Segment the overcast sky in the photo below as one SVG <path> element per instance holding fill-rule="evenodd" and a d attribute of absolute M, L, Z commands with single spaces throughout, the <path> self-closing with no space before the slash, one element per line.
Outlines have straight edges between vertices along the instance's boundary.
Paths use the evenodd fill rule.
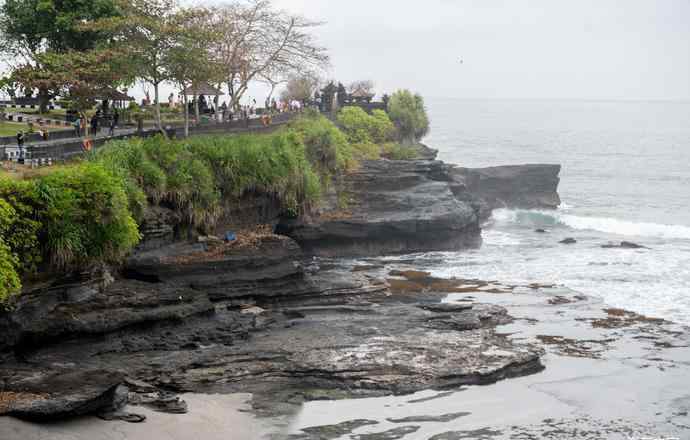
<path fill-rule="evenodd" d="M 381 92 L 403 87 L 415 89 L 428 97 L 493 98 L 655 99 L 690 100 L 690 0 L 312 0 L 273 0 L 278 7 L 327 23 L 317 31 L 319 39 L 330 51 L 332 59 L 332 76 L 347 82 L 358 79 L 373 79 Z"/>
<path fill-rule="evenodd" d="M 346 83 L 360 79 L 374 79 L 378 92 L 390 92 L 403 87 L 418 91 L 428 97 L 560 99 L 635 99 L 690 100 L 690 0 L 303 0 L 274 0 L 276 7 L 326 23 L 316 31 L 319 42 L 328 48 L 333 61 L 329 75 Z M 263 103 L 263 88 L 254 87 L 250 94 Z M 223 2 L 214 0 L 187 0 L 186 3 L 207 4 Z"/>

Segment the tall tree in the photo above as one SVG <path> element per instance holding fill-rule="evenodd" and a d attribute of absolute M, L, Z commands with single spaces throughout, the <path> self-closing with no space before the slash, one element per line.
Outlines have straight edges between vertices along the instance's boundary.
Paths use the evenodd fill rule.
<path fill-rule="evenodd" d="M 45 52 L 61 53 L 92 50 L 111 37 L 105 30 L 90 28 L 84 25 L 95 20 L 120 15 L 119 9 L 114 0 L 6 0 L 0 7 L 0 50 L 14 66 L 21 65 L 24 69 L 28 64 L 39 70 L 45 70 L 45 66 L 39 66 Z M 52 97 L 47 89 L 39 88 L 38 93 L 42 112 L 46 112 L 48 102 Z"/>
<path fill-rule="evenodd" d="M 96 103 L 96 99 L 101 98 L 113 88 L 123 83 L 129 83 L 131 79 L 127 66 L 122 64 L 122 53 L 111 50 L 100 50 L 78 51 L 72 51 L 59 53 L 51 51 L 37 55 L 35 64 L 24 64 L 17 67 L 12 74 L 12 79 L 20 84 L 23 88 L 43 90 L 50 94 L 69 97 L 73 108 L 80 112 L 92 107 Z"/>
<path fill-rule="evenodd" d="M 420 94 L 415 94 L 407 90 L 399 90 L 392 95 L 388 103 L 388 109 L 390 118 L 396 126 L 399 132 L 402 142 L 408 144 L 413 144 L 421 140 L 429 131 L 429 119 L 426 110 L 423 98 Z"/>
<path fill-rule="evenodd" d="M 300 75 L 291 75 L 281 96 L 284 101 L 296 100 L 304 103 L 311 100 L 317 90 L 318 92 L 321 82 L 321 80 L 317 74 L 313 73 L 307 73 Z"/>
<path fill-rule="evenodd" d="M 237 106 L 248 89 L 250 82 L 269 78 L 274 82 L 279 80 L 275 73 L 298 72 L 320 68 L 328 64 L 328 56 L 324 47 L 317 45 L 310 31 L 321 23 L 310 21 L 302 17 L 275 10 L 270 0 L 251 0 L 246 4 L 233 4 L 213 9 L 209 26 L 218 31 L 219 37 L 211 46 L 212 54 L 223 67 L 225 84 L 228 88 L 232 106 Z"/>
<path fill-rule="evenodd" d="M 164 59 L 164 67 L 169 73 L 171 81 L 181 90 L 189 90 L 209 82 L 217 82 L 221 72 L 217 63 L 209 55 L 208 42 L 217 37 L 214 30 L 206 26 L 209 19 L 208 10 L 200 8 L 180 10 L 172 19 L 178 31 L 175 35 L 170 49 Z M 185 137 L 189 135 L 189 110 L 187 93 L 183 93 L 185 127 L 184 131 Z"/>
<path fill-rule="evenodd" d="M 165 59 L 175 42 L 175 38 L 180 30 L 176 21 L 176 15 L 179 10 L 178 0 L 126 0 L 121 3 L 121 15 L 117 17 L 104 19 L 94 22 L 92 28 L 107 29 L 116 37 L 119 48 L 126 50 L 129 59 L 135 76 L 144 83 L 152 85 L 154 93 L 154 117 L 157 129 L 161 130 L 160 85 L 170 79 L 170 73 L 166 68 Z"/>

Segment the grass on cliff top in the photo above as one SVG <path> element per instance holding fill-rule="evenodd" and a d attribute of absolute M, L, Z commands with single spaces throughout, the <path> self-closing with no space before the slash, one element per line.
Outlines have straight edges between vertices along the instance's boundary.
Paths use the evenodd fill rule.
<path fill-rule="evenodd" d="M 137 218 L 141 218 L 148 204 L 168 206 L 178 212 L 186 223 L 201 230 L 210 229 L 222 213 L 223 204 L 239 198 L 246 193 L 262 193 L 275 197 L 287 213 L 297 215 L 316 203 L 321 194 L 321 182 L 306 157 L 305 147 L 300 137 L 288 130 L 268 135 L 216 136 L 203 136 L 180 140 L 170 140 L 159 137 L 112 142 L 91 156 L 90 161 L 99 163 L 123 180 L 131 210 Z"/>

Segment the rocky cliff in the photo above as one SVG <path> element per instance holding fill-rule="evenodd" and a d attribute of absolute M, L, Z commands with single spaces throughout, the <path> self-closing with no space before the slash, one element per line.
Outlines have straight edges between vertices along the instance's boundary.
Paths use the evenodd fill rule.
<path fill-rule="evenodd" d="M 269 234 L 238 234 L 238 240 L 229 244 L 209 236 L 195 242 L 174 242 L 180 236 L 174 216 L 164 209 L 152 214 L 144 230 L 147 240 L 121 268 L 82 274 L 28 289 L 9 310 L 0 311 L 0 413 L 42 420 L 98 412 L 110 419 L 125 402 L 144 402 L 181 412 L 184 406 L 166 394 L 151 397 L 157 390 L 176 391 L 252 392 L 279 401 L 311 398 L 384 395 L 472 383 L 485 383 L 541 370 L 540 348 L 517 343 L 495 331 L 495 326 L 512 321 L 503 308 L 466 300 L 460 304 L 440 304 L 445 295 L 439 286 L 422 286 L 410 296 L 392 288 L 403 282 L 396 274 L 382 272 L 375 266 L 361 269 L 336 260 L 311 260 L 307 256 L 377 255 L 432 250 L 449 250 L 479 244 L 481 206 L 546 206 L 556 202 L 557 168 L 541 166 L 487 171 L 458 169 L 438 161 L 381 161 L 363 162 L 362 167 L 339 182 L 325 208 L 313 218 L 281 221 L 275 230 L 290 237 Z M 277 215 L 269 201 L 260 203 L 263 221 Z M 412 273 L 414 284 L 423 283 Z"/>
<path fill-rule="evenodd" d="M 502 166 L 483 168 L 454 168 L 451 173 L 455 181 L 464 185 L 469 193 L 481 202 L 480 218 L 484 219 L 490 216 L 491 210 L 501 208 L 540 209 L 556 209 L 561 203 L 558 191 L 560 180 L 559 176 L 561 169 L 561 165 L 537 164 L 529 164 L 527 165 Z"/>
<path fill-rule="evenodd" d="M 311 218 L 282 221 L 277 228 L 277 232 L 294 238 L 307 253 L 325 256 L 376 255 L 433 250 L 452 250 L 480 244 L 481 239 L 477 207 L 470 202 L 458 198 L 455 194 L 464 190 L 451 176 L 452 167 L 439 161 L 396 161 L 381 160 L 364 162 L 359 170 L 348 175 L 338 184 L 338 201 Z"/>

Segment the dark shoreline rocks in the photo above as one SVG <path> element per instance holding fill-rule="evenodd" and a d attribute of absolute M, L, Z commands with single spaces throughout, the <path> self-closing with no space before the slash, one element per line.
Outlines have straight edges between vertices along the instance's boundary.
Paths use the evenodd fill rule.
<path fill-rule="evenodd" d="M 623 241 L 619 243 L 610 243 L 602 245 L 601 247 L 605 249 L 649 249 L 648 247 L 640 245 L 636 243 L 625 241 Z"/>
<path fill-rule="evenodd" d="M 354 256 L 374 256 L 386 254 L 452 250 L 481 246 L 481 232 L 480 223 L 490 216 L 492 210 L 497 208 L 556 209 L 560 203 L 558 192 L 560 165 L 525 165 L 476 169 L 462 168 L 431 160 L 397 161 L 380 160 L 363 162 L 360 169 L 344 177 L 336 183 L 335 194 L 321 211 L 312 216 L 298 219 L 284 219 L 276 226 L 276 232 L 294 238 L 307 254 L 331 257 Z"/>
<path fill-rule="evenodd" d="M 479 304 L 445 305 L 438 303 L 444 294 L 427 291 L 415 297 L 392 297 L 385 282 L 366 274 L 353 273 L 349 267 L 336 267 L 303 274 L 303 290 L 294 293 L 291 286 L 261 298 L 253 297 L 262 307 L 239 307 L 233 295 L 213 301 L 214 308 L 206 314 L 143 322 L 106 331 L 102 335 L 64 334 L 58 344 L 47 338 L 17 359 L 8 352 L 0 365 L 0 378 L 6 385 L 4 390 L 28 396 L 21 406 L 12 406 L 1 412 L 43 419 L 58 418 L 94 412 L 117 413 L 113 391 L 120 385 L 140 387 L 145 396 L 152 395 L 147 386 L 178 392 L 248 392 L 282 401 L 298 398 L 308 400 L 321 396 L 360 397 L 410 393 L 431 388 L 456 388 L 462 385 L 481 385 L 541 371 L 540 348 L 515 342 L 495 332 L 495 327 L 512 320 L 503 307 Z M 70 395 L 57 386 L 47 401 L 43 392 L 54 384 L 54 365 L 65 365 L 60 374 L 77 394 L 73 399 L 75 406 L 66 409 L 49 402 Z M 97 370 L 106 371 L 98 377 L 117 377 L 95 394 L 80 385 Z M 88 328 L 87 319 L 99 316 L 85 312 L 72 317 Z M 104 290 L 120 289 L 133 281 L 117 280 Z M 232 282 L 220 278 L 219 282 L 232 292 Z M 161 291 L 159 287 L 146 291 L 155 298 Z M 146 403 L 146 399 L 134 395 L 130 401 Z M 129 379 L 119 376 L 125 370 Z M 208 273 L 215 273 L 212 264 Z"/>
<path fill-rule="evenodd" d="M 337 189 L 338 199 L 313 218 L 281 221 L 276 230 L 286 236 L 265 235 L 236 244 L 204 239 L 195 243 L 177 242 L 177 219 L 164 209 L 150 214 L 143 229 L 146 240 L 121 269 L 101 270 L 27 289 L 9 311 L 0 311 L 0 379 L 3 383 L 0 413 L 45 420 L 98 412 L 106 419 L 142 420 L 119 410 L 128 400 L 180 412 L 187 408 L 167 392 L 250 392 L 260 396 L 283 396 L 285 401 L 411 393 L 430 388 L 453 388 L 468 384 L 485 384 L 542 371 L 540 347 L 517 343 L 494 329 L 512 320 L 503 307 L 479 304 L 442 304 L 444 281 L 418 278 L 407 281 L 405 294 L 397 296 L 406 280 L 373 276 L 381 265 L 354 270 L 338 261 L 315 266 L 302 255 L 376 255 L 433 250 L 454 250 L 481 244 L 480 214 L 483 201 L 455 176 L 455 168 L 439 161 L 365 161 L 360 170 L 345 177 Z M 123 391 L 124 384 L 147 384 L 133 394 Z M 419 283 L 425 290 L 411 294 Z"/>
<path fill-rule="evenodd" d="M 363 162 L 360 169 L 344 177 L 338 185 L 338 200 L 323 208 L 322 212 L 309 218 L 282 221 L 276 228 L 277 233 L 289 236 L 297 241 L 306 253 L 322 256 L 378 255 L 396 253 L 407 253 L 432 250 L 454 250 L 467 247 L 476 247 L 482 242 L 477 207 L 456 197 L 455 191 L 458 187 L 450 176 L 451 166 L 438 161 L 398 161 L 380 160 Z"/>

